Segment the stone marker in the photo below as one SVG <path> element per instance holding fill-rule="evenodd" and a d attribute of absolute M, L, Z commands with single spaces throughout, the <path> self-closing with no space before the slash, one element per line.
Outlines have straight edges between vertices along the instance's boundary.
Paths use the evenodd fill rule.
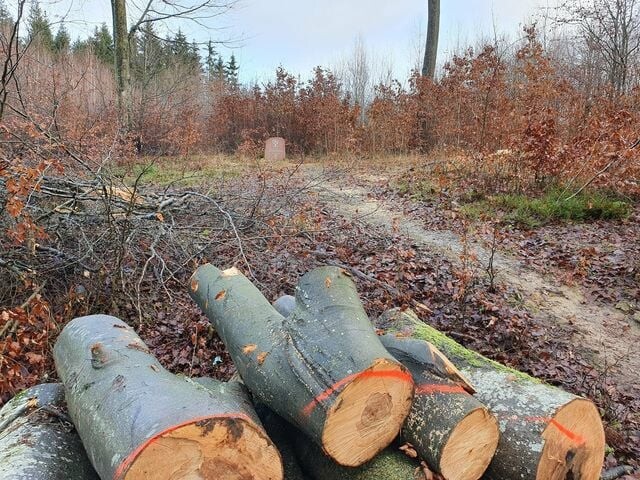
<path fill-rule="evenodd" d="M 286 156 L 285 141 L 282 137 L 273 137 L 266 140 L 265 151 L 265 160 L 270 161 L 280 161 L 284 160 Z"/>

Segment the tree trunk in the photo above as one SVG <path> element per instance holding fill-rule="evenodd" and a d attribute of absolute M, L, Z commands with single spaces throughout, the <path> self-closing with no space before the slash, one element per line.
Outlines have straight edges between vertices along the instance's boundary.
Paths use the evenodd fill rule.
<path fill-rule="evenodd" d="M 416 391 L 410 414 L 402 430 L 402 437 L 414 446 L 420 457 L 426 461 L 431 470 L 436 471 L 449 480 L 477 480 L 487 468 L 497 448 L 499 437 L 498 422 L 481 403 L 469 393 L 474 391 L 464 377 L 444 355 L 424 341 L 409 339 L 399 339 L 392 335 L 384 335 L 381 340 L 386 349 L 411 372 L 416 386 Z M 287 318 L 295 309 L 295 298 L 286 294 L 274 302 L 274 309 Z M 316 301 L 316 297 L 309 300 Z"/>
<path fill-rule="evenodd" d="M 99 480 L 97 473 L 93 469 L 75 429 L 66 421 L 64 395 L 64 390 L 61 384 L 42 384 L 23 391 L 5 405 L 0 411 L 0 480 Z"/>
<path fill-rule="evenodd" d="M 114 47 L 115 70 L 118 106 L 120 117 L 122 127 L 129 131 L 131 128 L 131 86 L 130 63 L 130 54 L 131 50 L 127 22 L 127 17 L 126 0 L 112 0 L 113 31 Z"/>
<path fill-rule="evenodd" d="M 54 347 L 54 358 L 58 374 L 64 384 L 69 411 L 94 466 L 103 479 L 122 480 L 192 478 L 215 480 L 245 478 L 272 480 L 282 479 L 282 467 L 278 453 L 243 398 L 231 389 L 222 389 L 215 393 L 192 381 L 173 375 L 162 367 L 131 328 L 117 318 L 103 315 L 94 315 L 73 320 L 62 331 Z"/>
<path fill-rule="evenodd" d="M 414 385 L 410 375 L 384 348 L 375 334 L 358 298 L 353 283 L 343 270 L 329 267 L 314 270 L 301 278 L 297 291 L 296 308 L 286 321 L 269 303 L 250 281 L 235 269 L 221 271 L 211 265 L 204 265 L 197 270 L 191 280 L 191 295 L 213 324 L 224 342 L 244 382 L 257 399 L 300 428 L 315 441 L 337 462 L 346 466 L 357 466 L 372 458 L 394 439 L 410 409 Z M 330 289 L 333 301 L 329 303 L 307 302 L 304 298 L 313 296 L 313 290 Z"/>
<path fill-rule="evenodd" d="M 302 468 L 303 472 L 297 471 L 296 474 L 302 475 L 306 473 L 310 479 L 317 480 L 427 480 L 417 461 L 411 459 L 393 447 L 385 449 L 370 461 L 356 468 L 345 467 L 337 464 L 330 458 L 315 444 L 308 439 L 301 432 L 263 405 L 257 405 L 256 410 L 269 434 L 274 440 L 280 450 L 294 454 L 297 462 Z M 306 477 L 294 476 L 290 477 L 286 476 L 287 480 L 298 480 Z"/>
<path fill-rule="evenodd" d="M 394 309 L 381 316 L 375 324 L 379 328 L 429 342 L 434 345 L 452 360 L 470 380 L 476 390 L 476 397 L 487 406 L 499 420 L 501 436 L 497 451 L 483 478 L 490 480 L 518 479 L 527 480 L 564 480 L 570 478 L 585 480 L 598 480 L 603 460 L 605 443 L 603 427 L 597 409 L 592 402 L 543 383 L 520 372 L 508 368 L 463 347 L 436 330 L 420 321 L 413 312 Z"/>
<path fill-rule="evenodd" d="M 425 53 L 422 71 L 422 76 L 427 77 L 433 80 L 435 75 L 439 36 L 440 12 L 440 0 L 428 0 L 428 23 L 427 36 L 425 48 Z"/>

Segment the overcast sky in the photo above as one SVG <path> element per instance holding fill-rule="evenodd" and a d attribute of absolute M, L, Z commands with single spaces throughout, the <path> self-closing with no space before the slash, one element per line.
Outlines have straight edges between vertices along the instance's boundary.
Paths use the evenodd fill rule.
<path fill-rule="evenodd" d="M 270 78 L 278 65 L 283 65 L 288 71 L 307 77 L 315 65 L 332 66 L 352 52 L 356 37 L 360 36 L 369 50 L 399 77 L 406 77 L 421 53 L 426 23 L 427 0 L 239 0 L 238 6 L 230 14 L 210 22 L 211 31 L 194 24 L 180 25 L 189 38 L 205 43 L 210 37 L 214 40 L 233 39 L 233 43 L 221 50 L 227 55 L 234 52 L 241 66 L 242 81 L 263 80 Z M 517 37 L 523 24 L 541 14 L 544 8 L 554 4 L 556 0 L 441 0 L 441 26 L 440 59 L 444 58 L 460 47 L 474 43 L 479 37 L 493 35 L 494 26 L 499 33 Z M 73 37 L 84 36 L 103 21 L 111 25 L 110 1 L 106 0 L 40 0 L 53 21 L 64 17 Z"/>

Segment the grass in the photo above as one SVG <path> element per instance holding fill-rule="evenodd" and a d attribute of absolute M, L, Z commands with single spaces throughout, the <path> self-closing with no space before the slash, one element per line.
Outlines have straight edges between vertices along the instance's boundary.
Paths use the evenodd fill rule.
<path fill-rule="evenodd" d="M 254 162 L 236 157 L 217 155 L 206 156 L 202 155 L 195 155 L 187 158 L 179 157 L 142 158 L 134 164 L 118 168 L 117 174 L 124 177 L 126 183 L 131 184 L 139 177 L 142 183 L 163 186 L 172 185 L 186 187 L 205 184 L 213 180 L 221 180 L 235 178 L 241 175 L 249 169 L 257 167 Z"/>
<path fill-rule="evenodd" d="M 631 211 L 631 206 L 626 202 L 613 195 L 602 192 L 584 192 L 571 199 L 567 200 L 568 194 L 560 189 L 553 189 L 538 197 L 513 194 L 502 194 L 488 197 L 482 200 L 469 203 L 461 207 L 461 211 L 471 218 L 480 218 L 486 216 L 496 217 L 502 215 L 505 222 L 511 223 L 531 228 L 554 222 L 562 221 L 583 222 L 604 219 L 618 219 L 625 218 Z"/>

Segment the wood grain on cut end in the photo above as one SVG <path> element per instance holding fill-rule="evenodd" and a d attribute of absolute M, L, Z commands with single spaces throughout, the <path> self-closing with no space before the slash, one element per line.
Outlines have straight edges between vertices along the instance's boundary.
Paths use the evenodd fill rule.
<path fill-rule="evenodd" d="M 345 466 L 358 466 L 371 459 L 391 442 L 397 435 L 411 407 L 414 386 L 410 374 L 400 365 L 387 359 L 377 359 L 370 368 L 357 375 L 341 392 L 328 412 L 322 436 L 322 444 L 326 452 L 338 463 Z"/>
<path fill-rule="evenodd" d="M 283 480 L 282 464 L 278 451 L 261 429 L 247 418 L 227 416 L 206 419 L 185 425 L 160 435 L 149 441 L 137 455 L 123 477 L 124 480 L 176 480 L 180 479 L 193 480 Z"/>
<path fill-rule="evenodd" d="M 498 423 L 494 416 L 490 414 L 486 408 L 478 408 L 466 416 L 454 429 L 442 451 L 440 463 L 440 469 L 442 476 L 448 480 L 476 480 L 480 478 L 490 463 L 496 451 L 500 437 Z"/>
<path fill-rule="evenodd" d="M 603 426 L 597 409 L 591 401 L 583 399 L 576 399 L 560 408 L 552 419 L 547 419 L 548 424 L 542 435 L 544 439 L 544 446 L 536 476 L 536 480 L 563 480 L 567 478 L 578 478 L 582 480 L 597 480 L 600 476 L 605 447 L 605 438 Z"/>

